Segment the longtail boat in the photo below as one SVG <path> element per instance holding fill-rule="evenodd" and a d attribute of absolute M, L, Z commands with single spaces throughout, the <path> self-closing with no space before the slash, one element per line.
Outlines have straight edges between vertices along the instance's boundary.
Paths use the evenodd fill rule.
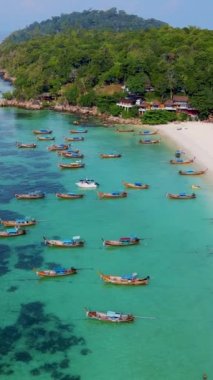
<path fill-rule="evenodd" d="M 140 130 L 139 135 L 153 135 L 158 134 L 158 130 L 150 131 L 152 130 L 143 130 L 145 131 L 141 131 Z"/>
<path fill-rule="evenodd" d="M 193 175 L 191 176 L 195 175 L 193 176 L 197 175 L 201 175 L 206 173 L 207 169 L 203 170 L 185 170 L 187 171 L 180 170 L 178 173 L 181 175 Z"/>
<path fill-rule="evenodd" d="M 84 196 L 84 194 L 68 193 L 56 193 L 56 197 L 60 199 L 76 199 L 83 198 Z"/>
<path fill-rule="evenodd" d="M 55 137 L 53 136 L 37 136 L 37 140 L 42 141 L 51 141 L 55 140 Z"/>
<path fill-rule="evenodd" d="M 100 184 L 96 182 L 92 179 L 90 179 L 84 178 L 86 179 L 81 179 L 77 182 L 75 183 L 78 187 L 86 189 L 94 189 L 98 187 L 99 185 Z"/>
<path fill-rule="evenodd" d="M 140 182 L 131 183 L 123 182 L 123 183 L 126 188 L 135 189 L 148 189 L 149 187 L 149 185 L 148 184 L 144 184 Z"/>
<path fill-rule="evenodd" d="M 44 278 L 48 278 L 63 277 L 72 275 L 77 274 L 77 269 L 76 269 L 73 267 L 72 267 L 68 269 L 62 268 L 63 267 L 59 267 L 49 270 L 42 270 L 36 271 L 36 275 L 39 277 Z"/>
<path fill-rule="evenodd" d="M 24 227 L 36 225 L 37 221 L 35 219 L 25 218 L 24 219 L 8 220 L 0 220 L 0 223 L 5 227 Z"/>
<path fill-rule="evenodd" d="M 116 154 L 110 153 L 112 154 L 100 154 L 100 157 L 103 158 L 119 158 L 123 156 L 120 154 Z"/>
<path fill-rule="evenodd" d="M 86 133 L 89 131 L 87 129 L 79 128 L 78 129 L 72 130 L 70 130 L 70 133 L 74 134 L 75 133 Z"/>
<path fill-rule="evenodd" d="M 90 311 L 86 309 L 86 316 L 91 319 L 105 322 L 116 323 L 126 323 L 133 322 L 135 318 L 134 317 L 132 314 L 125 314 L 112 311 L 103 312 L 95 311 Z"/>
<path fill-rule="evenodd" d="M 64 248 L 72 248 L 83 247 L 85 242 L 83 241 L 85 240 L 80 239 L 80 236 L 74 236 L 70 239 L 62 240 L 57 240 L 47 239 L 44 237 L 43 236 L 44 242 L 44 244 L 51 247 Z"/>
<path fill-rule="evenodd" d="M 9 237 L 13 237 L 17 236 L 24 235 L 26 234 L 26 230 L 17 228 L 10 228 L 4 231 L 0 231 L 0 238 Z"/>
<path fill-rule="evenodd" d="M 64 144 L 58 144 L 60 145 L 55 144 L 48 147 L 49 152 L 50 151 L 55 151 L 68 150 L 69 146 L 70 145 Z"/>
<path fill-rule="evenodd" d="M 134 129 L 116 129 L 117 132 L 122 133 L 129 133 L 134 132 Z"/>
<path fill-rule="evenodd" d="M 36 134 L 51 134 L 52 132 L 52 130 L 46 129 L 43 129 L 39 130 L 33 130 L 33 133 Z"/>
<path fill-rule="evenodd" d="M 135 245 L 139 244 L 141 239 L 137 237 L 122 237 L 118 239 L 120 240 L 103 240 L 103 245 L 107 247 L 127 247 L 125 246 Z"/>
<path fill-rule="evenodd" d="M 82 168 L 86 165 L 80 161 L 75 161 L 77 162 L 73 162 L 68 164 L 59 164 L 59 167 L 62 169 L 71 169 Z"/>
<path fill-rule="evenodd" d="M 151 276 L 148 276 L 144 278 L 139 278 L 137 275 L 137 273 L 126 274 L 122 276 L 107 275 L 100 273 L 100 277 L 104 282 L 113 284 L 118 285 L 131 285 L 135 286 L 144 285 L 148 285 L 150 277 Z"/>
<path fill-rule="evenodd" d="M 75 154 L 73 155 L 77 154 L 78 156 L 79 150 L 80 149 L 72 149 L 70 148 L 67 150 L 58 151 L 57 155 L 58 154 L 60 156 L 64 156 L 68 154 Z"/>
<path fill-rule="evenodd" d="M 184 159 L 178 158 L 176 159 L 172 159 L 168 162 L 170 162 L 170 164 L 175 164 L 184 165 L 193 163 L 195 159 L 194 158 L 190 159 L 182 160 Z"/>
<path fill-rule="evenodd" d="M 194 193 L 190 194 L 182 193 L 176 194 L 168 193 L 166 194 L 167 198 L 172 199 L 181 199 L 185 200 L 190 199 L 194 199 L 196 198 L 196 194 Z"/>
<path fill-rule="evenodd" d="M 23 149 L 28 148 L 36 148 L 37 145 L 34 143 L 27 144 L 23 143 L 18 143 L 17 141 L 16 146 L 19 148 L 25 148 Z"/>
<path fill-rule="evenodd" d="M 140 139 L 139 142 L 141 144 L 155 144 L 160 143 L 160 139 Z"/>
<path fill-rule="evenodd" d="M 81 153 L 73 152 L 63 152 L 62 156 L 65 158 L 82 158 L 85 156 Z"/>
<path fill-rule="evenodd" d="M 40 191 L 33 191 L 35 192 L 23 193 L 19 194 L 15 194 L 16 199 L 40 199 L 45 197 L 45 193 Z"/>
<path fill-rule="evenodd" d="M 124 191 L 120 191 L 118 192 L 107 193 L 103 192 L 98 192 L 98 197 L 101 199 L 111 199 L 126 198 L 128 194 L 128 193 Z"/>
<path fill-rule="evenodd" d="M 74 142 L 77 141 L 84 141 L 84 137 L 82 136 L 77 136 L 73 137 L 65 137 L 65 141 L 69 142 L 70 141 Z"/>

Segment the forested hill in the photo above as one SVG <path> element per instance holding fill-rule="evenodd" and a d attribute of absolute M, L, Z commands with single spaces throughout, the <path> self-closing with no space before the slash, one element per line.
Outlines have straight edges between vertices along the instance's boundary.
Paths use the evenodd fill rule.
<path fill-rule="evenodd" d="M 135 15 L 129 15 L 125 13 L 125 11 L 115 9 L 117 8 L 112 8 L 106 11 L 96 10 L 86 10 L 82 12 L 74 12 L 70 14 L 63 14 L 59 17 L 54 17 L 40 23 L 35 22 L 24 29 L 12 33 L 8 38 L 14 42 L 20 42 L 28 40 L 35 36 L 44 35 L 53 35 L 58 33 L 67 31 L 69 29 L 85 29 L 89 30 L 94 29 L 98 30 L 123 31 L 130 31 L 142 29 L 145 30 L 152 28 L 158 28 L 167 24 L 163 22 L 155 19 L 144 19 Z"/>

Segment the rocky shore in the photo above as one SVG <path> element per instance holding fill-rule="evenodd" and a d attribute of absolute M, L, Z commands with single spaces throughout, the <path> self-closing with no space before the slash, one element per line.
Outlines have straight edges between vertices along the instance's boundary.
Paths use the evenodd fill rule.
<path fill-rule="evenodd" d="M 42 102 L 38 100 L 24 101 L 19 101 L 15 99 L 8 100 L 6 99 L 0 99 L 0 107 L 14 107 L 21 108 L 29 110 L 33 110 L 50 109 L 59 112 L 65 112 L 73 114 L 77 114 L 78 116 L 89 117 L 94 117 L 100 119 L 104 124 L 109 125 L 113 124 L 136 125 L 141 125 L 141 120 L 138 118 L 130 118 L 126 119 L 105 114 L 101 114 L 96 107 L 89 108 L 85 107 L 75 106 L 67 104 L 63 104 L 53 103 L 49 102 L 49 105 L 45 104 L 45 108 L 42 103 Z"/>

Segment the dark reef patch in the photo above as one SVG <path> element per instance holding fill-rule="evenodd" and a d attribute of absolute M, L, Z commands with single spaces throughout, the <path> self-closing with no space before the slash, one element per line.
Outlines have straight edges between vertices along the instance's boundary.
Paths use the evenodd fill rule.
<path fill-rule="evenodd" d="M 9 259 L 11 254 L 11 250 L 9 246 L 8 245 L 0 244 L 0 276 L 2 276 L 6 274 L 10 271 L 9 266 Z"/>
<path fill-rule="evenodd" d="M 8 291 L 6 292 L 14 292 L 19 288 L 16 286 L 12 286 L 6 290 Z"/>
<path fill-rule="evenodd" d="M 24 364 L 27 372 L 32 376 L 41 376 L 46 373 L 51 378 L 57 380 L 79 380 L 81 376 L 71 374 L 71 363 L 67 356 L 67 352 L 70 355 L 72 347 L 81 344 L 85 344 L 84 338 L 73 335 L 74 325 L 64 324 L 56 315 L 45 313 L 44 303 L 38 302 L 32 302 L 21 306 L 20 312 L 15 323 L 0 330 L 0 376 L 4 379 L 12 374 L 17 363 L 20 362 Z M 50 361 L 46 359 L 52 354 L 56 354 L 60 352 L 60 360 Z M 32 363 L 37 361 L 37 356 L 41 366 L 32 368 Z M 43 363 L 41 363 L 41 353 L 44 353 L 43 358 Z M 69 370 L 69 374 L 65 373 Z M 86 351 L 90 351 L 85 348 Z"/>
<path fill-rule="evenodd" d="M 21 246 L 15 247 L 15 251 L 17 252 L 18 256 L 18 260 L 16 264 L 15 263 L 15 268 L 28 270 L 32 270 L 32 269 L 37 267 L 41 267 L 43 263 L 42 250 L 40 246 L 36 245 L 23 245 L 25 246 Z"/>

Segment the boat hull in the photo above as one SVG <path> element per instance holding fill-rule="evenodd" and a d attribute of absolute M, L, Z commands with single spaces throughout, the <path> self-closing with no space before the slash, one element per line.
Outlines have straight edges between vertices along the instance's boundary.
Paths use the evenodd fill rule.
<path fill-rule="evenodd" d="M 115 276 L 109 275 L 100 274 L 101 279 L 106 283 L 109 283 L 115 285 L 134 286 L 143 286 L 148 285 L 150 276 L 148 276 L 145 278 L 137 278 L 129 280 L 127 279 L 123 279 L 123 278 L 119 276 Z"/>
<path fill-rule="evenodd" d="M 102 312 L 94 311 L 88 311 L 87 309 L 86 314 L 86 316 L 91 319 L 100 321 L 104 322 L 113 323 L 129 323 L 134 321 L 134 317 L 132 314 L 128 314 L 114 313 L 114 317 L 113 315 L 111 316 L 106 313 Z"/>

